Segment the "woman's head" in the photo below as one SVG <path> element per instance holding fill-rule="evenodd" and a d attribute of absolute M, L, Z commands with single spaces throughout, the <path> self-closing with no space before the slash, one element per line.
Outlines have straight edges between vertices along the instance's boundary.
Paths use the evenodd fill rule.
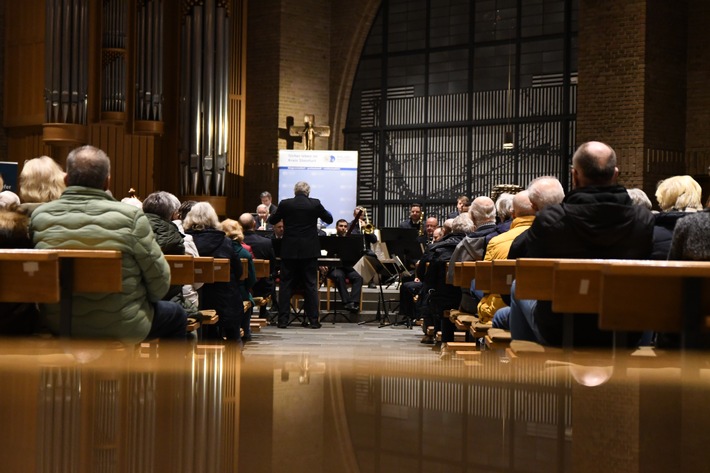
<path fill-rule="evenodd" d="M 46 155 L 41 157 L 30 159 L 25 162 L 19 176 L 19 194 L 22 202 L 29 203 L 43 203 L 58 199 L 66 188 L 65 179 L 65 173 L 56 161 Z"/>
<path fill-rule="evenodd" d="M 221 226 L 216 212 L 209 202 L 197 202 L 192 208 L 186 216 L 183 223 L 185 230 L 202 230 L 210 228 L 221 230 Z"/>
<path fill-rule="evenodd" d="M 700 185 L 689 175 L 682 175 L 668 178 L 659 182 L 655 196 L 662 211 L 670 211 L 674 210 L 679 211 L 698 210 L 702 210 L 701 198 L 702 190 Z"/>
<path fill-rule="evenodd" d="M 225 233 L 227 237 L 240 243 L 244 240 L 244 236 L 242 227 L 238 221 L 231 219 L 227 219 L 221 222 L 222 229 Z"/>

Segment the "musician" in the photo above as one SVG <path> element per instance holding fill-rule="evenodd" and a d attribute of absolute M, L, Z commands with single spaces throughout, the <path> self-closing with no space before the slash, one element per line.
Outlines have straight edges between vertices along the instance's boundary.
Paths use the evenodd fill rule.
<path fill-rule="evenodd" d="M 284 230 L 284 226 L 283 221 L 280 222 L 272 226 L 273 232 L 273 233 L 271 237 L 272 240 L 276 239 L 280 239 L 283 238 Z"/>
<path fill-rule="evenodd" d="M 341 266 L 332 268 L 327 272 L 327 277 L 334 282 L 340 295 L 346 309 L 353 314 L 359 312 L 359 305 L 360 295 L 363 283 L 363 279 L 357 271 L 353 267 L 354 261 L 341 261 Z M 348 223 L 345 219 L 341 219 L 336 222 L 336 232 L 335 237 L 343 237 L 347 236 L 349 227 Z M 348 294 L 346 283 L 346 278 L 351 284 L 351 292 Z"/>
<path fill-rule="evenodd" d="M 329 224 L 333 222 L 333 218 L 330 212 L 326 210 L 318 199 L 310 198 L 310 186 L 307 182 L 299 181 L 294 186 L 294 197 L 282 200 L 279 204 L 275 213 L 270 216 L 268 222 L 273 225 L 284 221 L 284 235 L 281 247 L 281 282 L 279 294 L 279 305 L 278 328 L 288 328 L 290 301 L 294 284 L 298 281 L 303 283 L 305 287 L 304 296 L 304 311 L 310 322 L 310 327 L 316 329 L 321 327 L 319 320 L 317 275 L 318 271 L 318 258 L 320 254 L 317 225 L 318 218 Z"/>
<path fill-rule="evenodd" d="M 354 219 L 348 225 L 353 228 L 351 232 L 352 235 L 364 235 L 365 243 L 366 241 L 365 250 L 371 249 L 369 245 L 377 242 L 378 238 L 374 231 L 368 233 L 364 233 L 363 230 L 366 227 L 367 223 L 364 216 L 365 214 L 365 209 L 362 207 L 356 207 L 353 212 Z"/>
<path fill-rule="evenodd" d="M 465 195 L 460 195 L 457 199 L 456 210 L 450 213 L 447 217 L 447 219 L 452 219 L 456 218 L 460 214 L 468 212 L 470 205 L 470 198 Z"/>
<path fill-rule="evenodd" d="M 258 217 L 256 220 L 256 230 L 272 230 L 272 225 L 268 223 L 269 211 L 269 207 L 263 204 L 257 205 L 256 212 Z"/>
<path fill-rule="evenodd" d="M 409 218 L 404 220 L 399 223 L 399 228 L 412 228 L 420 231 L 422 224 L 421 220 L 422 216 L 422 208 L 421 204 L 417 203 L 412 203 L 410 207 L 410 214 Z"/>

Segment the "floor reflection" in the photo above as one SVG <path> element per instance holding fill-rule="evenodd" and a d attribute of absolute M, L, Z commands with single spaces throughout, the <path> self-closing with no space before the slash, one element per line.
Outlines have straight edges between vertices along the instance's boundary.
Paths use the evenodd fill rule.
<path fill-rule="evenodd" d="M 681 357 L 673 353 L 652 357 L 595 353 L 551 358 L 536 354 L 511 359 L 494 352 L 455 356 L 447 360 L 390 353 L 313 347 L 296 353 L 243 358 L 236 347 L 218 345 L 174 346 L 163 344 L 135 350 L 97 344 L 66 344 L 56 340 L 3 341 L 0 358 L 3 382 L 0 386 L 3 465 L 0 470 L 12 472 L 310 472 L 470 472 L 703 471 L 709 468 L 704 453 L 709 439 L 710 411 L 705 400 L 710 386 L 710 365 L 705 354 Z"/>

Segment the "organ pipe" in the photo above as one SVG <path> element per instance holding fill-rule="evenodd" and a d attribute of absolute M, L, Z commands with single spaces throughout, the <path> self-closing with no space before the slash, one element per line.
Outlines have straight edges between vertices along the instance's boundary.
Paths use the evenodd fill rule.
<path fill-rule="evenodd" d="M 164 19 L 164 11 L 163 0 L 138 0 L 136 14 L 136 69 L 135 76 L 136 88 L 135 92 L 134 131 L 138 133 L 163 133 L 163 67 L 164 45 L 163 35 Z"/>
<path fill-rule="evenodd" d="M 45 27 L 46 31 L 45 52 L 45 128 L 44 137 L 46 141 L 80 141 L 85 139 L 87 118 L 88 52 L 88 0 L 47 0 Z"/>
<path fill-rule="evenodd" d="M 228 99 L 229 23 L 230 14 L 228 0 L 185 0 L 181 37 L 185 60 L 181 67 L 181 124 L 180 135 L 181 193 L 195 195 L 224 195 L 227 163 Z"/>

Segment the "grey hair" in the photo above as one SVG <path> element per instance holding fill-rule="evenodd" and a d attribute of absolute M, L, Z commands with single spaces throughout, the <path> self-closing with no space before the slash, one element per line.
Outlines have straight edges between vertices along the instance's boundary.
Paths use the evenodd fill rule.
<path fill-rule="evenodd" d="M 169 192 L 162 191 L 158 191 L 148 195 L 143 201 L 142 206 L 144 213 L 151 213 L 159 216 L 165 220 L 172 220 L 172 217 L 179 208 L 181 204 L 178 198 Z"/>
<path fill-rule="evenodd" d="M 496 214 L 495 203 L 489 197 L 481 196 L 474 199 L 469 210 L 470 216 L 476 226 L 480 226 L 482 224 L 495 221 Z"/>
<path fill-rule="evenodd" d="M 300 194 L 304 194 L 307 196 L 311 195 L 310 194 L 310 186 L 307 182 L 303 181 L 298 181 L 294 186 L 294 194 L 296 195 Z"/>
<path fill-rule="evenodd" d="M 212 205 L 207 202 L 197 202 L 192 208 L 185 217 L 183 224 L 186 230 L 202 230 L 210 228 L 221 230 L 221 226 L 216 212 Z"/>
<path fill-rule="evenodd" d="M 651 211 L 652 208 L 652 204 L 649 198 L 645 192 L 641 189 L 635 188 L 630 188 L 626 190 L 631 199 L 633 204 L 644 207 Z"/>
<path fill-rule="evenodd" d="M 452 233 L 463 233 L 467 234 L 475 231 L 475 225 L 468 214 L 464 213 L 454 218 L 452 222 Z"/>
<path fill-rule="evenodd" d="M 500 221 L 504 221 L 511 217 L 513 209 L 513 199 L 514 195 L 506 192 L 499 195 L 495 203 L 496 210 Z"/>
<path fill-rule="evenodd" d="M 92 146 L 88 145 L 73 149 L 67 157 L 66 163 L 67 183 L 70 186 L 80 186 L 103 189 L 106 181 L 110 174 L 110 160 L 104 151 Z"/>
<path fill-rule="evenodd" d="M 538 211 L 543 209 L 549 206 L 561 203 L 564 198 L 564 190 L 560 182 L 556 177 L 550 176 L 542 176 L 532 180 L 529 184 L 527 190 L 529 194 L 528 196 L 532 204 L 536 207 Z"/>

